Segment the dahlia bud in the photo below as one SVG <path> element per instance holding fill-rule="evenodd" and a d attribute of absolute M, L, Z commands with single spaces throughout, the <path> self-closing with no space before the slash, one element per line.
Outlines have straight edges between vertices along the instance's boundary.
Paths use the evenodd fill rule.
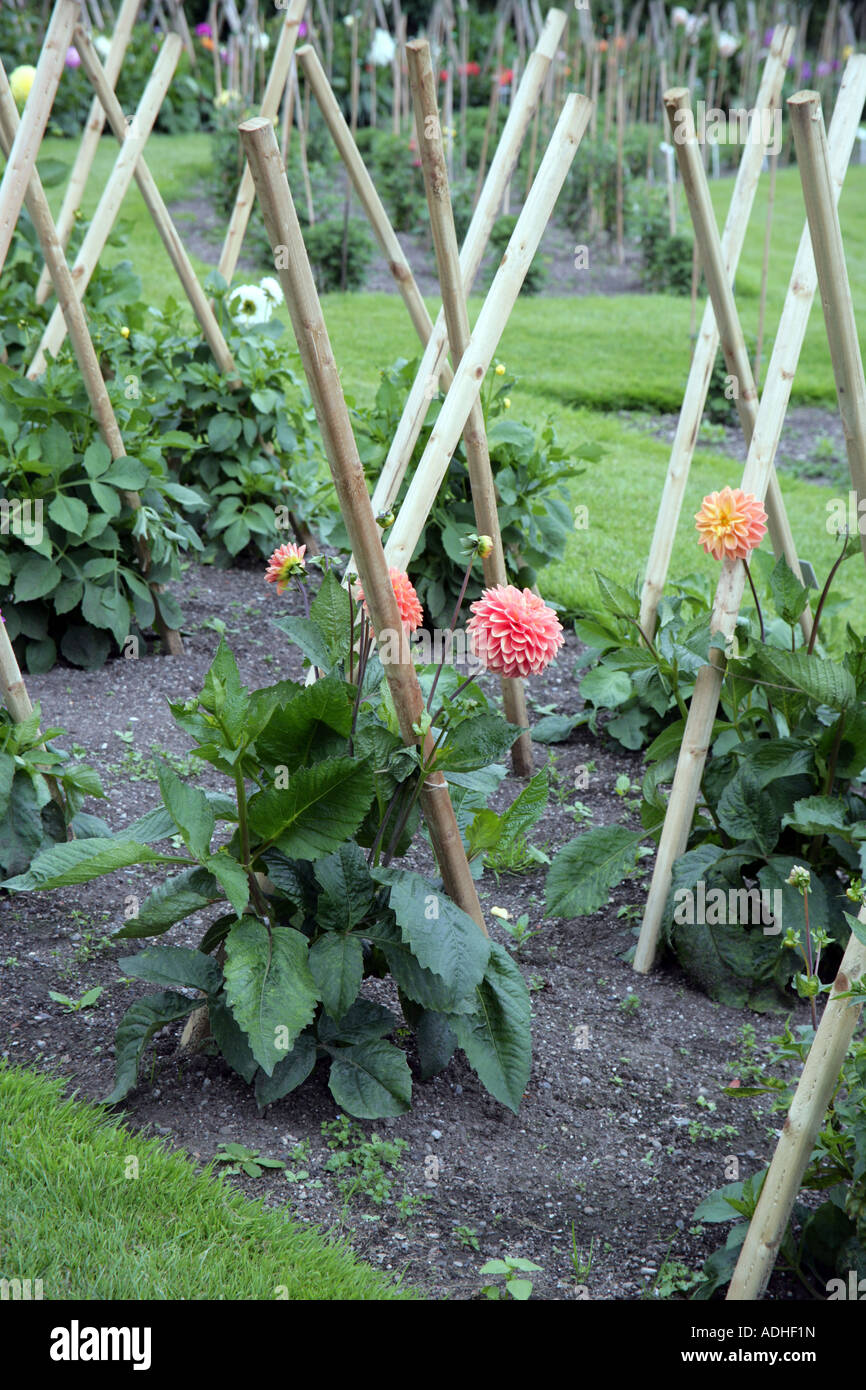
<path fill-rule="evenodd" d="M 810 871 L 802 866 L 794 865 L 785 883 L 798 889 L 802 892 L 808 889 L 810 885 Z"/>
<path fill-rule="evenodd" d="M 493 549 L 493 541 L 491 537 L 486 535 L 479 535 L 477 543 L 477 553 L 481 558 L 485 558 L 489 556 Z"/>
<path fill-rule="evenodd" d="M 390 528 L 395 523 L 395 513 L 391 507 L 386 511 L 378 514 L 376 521 L 380 528 L 384 530 Z"/>

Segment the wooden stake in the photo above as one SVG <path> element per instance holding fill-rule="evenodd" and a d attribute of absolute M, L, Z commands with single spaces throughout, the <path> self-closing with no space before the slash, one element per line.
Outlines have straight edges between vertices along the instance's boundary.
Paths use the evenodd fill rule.
<path fill-rule="evenodd" d="M 747 446 L 751 443 L 757 412 L 757 391 L 717 229 L 708 185 L 696 137 L 688 89 L 676 88 L 665 93 L 664 102 L 671 125 L 672 137 L 695 231 L 695 240 L 719 331 L 722 348 L 728 372 L 736 384 L 735 403 Z M 803 582 L 794 539 L 784 505 L 776 473 L 774 468 L 770 475 L 766 501 L 768 524 L 775 555 L 783 555 L 795 576 Z M 799 620 L 807 645 L 812 634 L 812 615 L 808 603 Z M 759 145 L 760 115 L 752 130 Z"/>
<path fill-rule="evenodd" d="M 771 1276 L 798 1192 L 862 1010 L 862 1004 L 854 1000 L 838 998 L 866 973 L 866 946 L 852 933 L 802 1072 L 729 1287 L 727 1299 L 733 1301 L 761 1299 Z M 866 925 L 866 905 L 859 912 L 858 922 Z M 796 101 L 801 93 L 790 99 Z"/>
<path fill-rule="evenodd" d="M 94 97 L 67 185 L 56 226 L 60 247 L 65 248 L 78 209 L 80 205 L 105 123 L 105 112 L 99 99 Z M 136 20 L 141 0 L 123 0 L 105 64 L 105 76 L 113 91 L 116 85 L 126 51 Z M 49 269 L 44 266 L 37 285 L 36 300 L 38 304 L 44 303 L 50 290 L 51 280 Z"/>
<path fill-rule="evenodd" d="M 858 502 L 858 517 L 866 508 L 866 387 L 836 200 L 834 194 L 828 147 L 819 94 L 806 90 L 791 97 L 788 104 L 817 272 L 852 483 Z M 866 526 L 859 525 L 861 546 L 866 560 Z"/>
<path fill-rule="evenodd" d="M 239 385 L 231 352 L 184 247 L 155 181 L 142 154 L 138 158 L 134 171 L 135 180 L 220 371 L 230 378 L 230 385 Z M 75 29 L 75 42 L 86 72 L 106 113 L 114 134 L 122 146 L 129 137 L 125 119 L 118 98 L 109 83 L 88 35 L 80 28 Z"/>
<path fill-rule="evenodd" d="M 726 664 L 722 650 L 714 646 L 709 663 L 698 671 L 634 961 L 634 970 L 646 974 L 652 967 L 675 860 L 685 851 L 712 733 Z M 762 500 L 766 495 L 817 281 L 808 226 L 802 234 L 754 428 L 741 488 Z M 838 200 L 866 96 L 866 56 L 854 55 L 848 63 L 833 118 L 829 145 L 834 199 Z M 710 629 L 728 642 L 733 636 L 746 581 L 743 562 L 724 561 L 716 592 Z"/>
<path fill-rule="evenodd" d="M 6 629 L 5 620 L 0 620 L 0 694 L 9 713 L 15 723 L 23 723 L 33 714 L 33 707 Z"/>
<path fill-rule="evenodd" d="M 489 366 L 589 120 L 591 104 L 584 96 L 572 94 L 567 100 L 533 186 L 487 296 L 440 413 L 385 545 L 389 564 L 406 570 Z"/>
<path fill-rule="evenodd" d="M 134 117 L 77 256 L 72 272 L 79 298 L 83 297 L 133 177 L 138 157 L 152 128 L 170 83 L 183 46 L 179 35 L 171 34 L 166 37 Z M 33 379 L 44 371 L 48 355 L 56 356 L 65 336 L 65 320 L 58 305 L 53 312 L 27 374 Z"/>
<path fill-rule="evenodd" d="M 763 345 L 772 225 L 778 158 L 777 152 L 769 154 L 769 182 L 762 267 L 754 372 L 756 384 L 760 385 L 760 373 Z"/>
<path fill-rule="evenodd" d="M 341 510 L 357 560 L 357 567 L 377 640 L 386 632 L 402 634 L 402 626 L 343 393 L 294 206 L 271 122 L 258 117 L 239 126 L 272 247 L 285 244 L 289 250 L 285 268 L 280 260 L 279 273 L 321 431 Z M 443 774 L 434 771 L 426 780 L 420 798 L 446 892 L 487 934 L 481 909 Z M 401 647 L 398 661 L 385 660 L 386 645 L 378 645 L 405 744 L 417 748 L 420 739 L 413 729 L 424 715 L 424 702 L 407 642 L 387 643 Z M 431 756 L 433 745 L 429 730 L 422 740 L 425 756 Z"/>
<path fill-rule="evenodd" d="M 657 609 L 665 586 L 675 536 L 711 375 L 719 345 L 719 334 L 712 304 L 707 302 L 695 348 L 652 539 L 641 598 L 640 625 L 643 633 L 652 638 L 655 630 Z M 744 241 L 765 152 L 760 144 L 749 141 L 743 152 L 722 237 L 722 246 L 728 278 L 732 284 Z M 768 56 L 756 105 L 757 113 L 774 110 L 778 105 L 793 37 L 791 27 L 777 26 Z"/>
<path fill-rule="evenodd" d="M 460 257 L 464 294 L 470 294 L 506 187 L 517 161 L 518 154 L 565 23 L 565 14 L 553 8 L 548 14 L 538 47 L 529 60 L 517 98 L 511 105 L 509 116 L 463 245 Z M 429 406 L 431 390 L 438 382 L 448 345 L 444 312 L 439 313 L 373 495 L 373 506 L 377 514 L 387 509 L 396 498 Z"/>
<path fill-rule="evenodd" d="M 458 247 L 441 133 L 435 82 L 428 43 L 424 39 L 407 45 L 410 82 L 415 105 L 416 126 L 423 135 L 419 142 L 447 329 L 455 370 L 469 345 L 471 334 L 467 302 L 463 289 Z M 482 560 L 485 586 L 508 585 L 508 581 L 499 523 L 495 482 L 490 460 L 484 412 L 480 399 L 476 399 L 468 418 L 464 439 L 477 532 L 490 537 L 494 545 L 490 555 Z M 505 714 L 509 722 L 526 730 L 512 747 L 512 766 L 516 777 L 531 777 L 534 768 L 523 682 L 502 677 L 501 684 Z"/>
<path fill-rule="evenodd" d="M 79 11 L 79 0 L 57 0 L 38 61 L 33 82 L 13 145 L 6 163 L 0 188 L 0 272 L 3 269 L 50 114 L 56 92 L 65 64 L 65 59 Z"/>
<path fill-rule="evenodd" d="M 397 287 L 403 298 L 413 324 L 423 346 L 429 339 L 433 325 L 413 273 L 338 103 L 328 82 L 320 61 L 312 46 L 306 45 L 297 50 L 297 58 L 320 109 Z"/>
<path fill-rule="evenodd" d="M 299 28 L 308 0 L 289 0 L 260 110 L 261 116 L 270 119 L 277 117 L 281 98 L 286 88 Z M 248 164 L 244 163 L 239 186 L 218 265 L 219 272 L 228 284 L 233 280 L 254 200 L 254 185 Z"/>

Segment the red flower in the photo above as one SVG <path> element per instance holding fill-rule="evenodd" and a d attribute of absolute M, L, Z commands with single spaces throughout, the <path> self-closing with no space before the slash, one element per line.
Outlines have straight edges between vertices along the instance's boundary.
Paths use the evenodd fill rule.
<path fill-rule="evenodd" d="M 475 652 L 489 671 L 511 678 L 537 674 L 549 664 L 563 643 L 562 627 L 554 611 L 545 605 L 543 600 L 527 588 L 520 590 L 510 584 L 485 590 L 480 599 L 471 605 L 473 616 L 466 629 L 472 635 Z"/>
<path fill-rule="evenodd" d="M 266 571 L 265 581 L 269 583 L 276 583 L 278 595 L 283 593 L 293 575 L 305 573 L 304 558 L 306 547 L 290 543 L 282 546 L 275 550 L 271 556 Z"/>
<path fill-rule="evenodd" d="M 461 65 L 458 69 L 459 76 L 465 75 L 469 77 L 476 77 L 480 75 L 481 70 L 480 65 L 476 62 L 469 62 L 465 65 Z"/>
<path fill-rule="evenodd" d="M 499 80 L 499 86 L 509 86 L 513 81 L 513 70 L 507 69 L 500 73 Z"/>

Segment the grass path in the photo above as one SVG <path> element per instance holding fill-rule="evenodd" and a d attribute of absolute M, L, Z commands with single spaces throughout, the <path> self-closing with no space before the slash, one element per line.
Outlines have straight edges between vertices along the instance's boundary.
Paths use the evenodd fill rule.
<path fill-rule="evenodd" d="M 0 1110 L 5 1115 L 0 1138 L 0 1278 L 41 1279 L 45 1300 L 189 1299 L 390 1300 L 412 1297 L 380 1272 L 360 1262 L 345 1245 L 243 1196 L 209 1169 L 198 1175 L 189 1159 L 169 1152 L 161 1141 L 140 1139 L 94 1106 L 63 1098 L 63 1082 L 0 1063 Z"/>

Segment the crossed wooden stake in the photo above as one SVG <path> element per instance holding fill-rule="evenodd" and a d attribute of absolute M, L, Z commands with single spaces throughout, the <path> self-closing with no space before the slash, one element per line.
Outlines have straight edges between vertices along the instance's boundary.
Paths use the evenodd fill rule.
<path fill-rule="evenodd" d="M 808 215 L 759 405 L 724 258 L 710 204 L 686 91 L 678 88 L 665 94 L 665 104 L 671 121 L 685 128 L 686 138 L 676 149 L 701 257 L 729 371 L 739 378 L 740 416 L 749 447 L 742 489 L 768 501 L 776 452 L 815 289 L 820 286 L 854 493 L 866 500 L 866 389 L 836 207 L 866 95 L 866 56 L 850 59 L 836 103 L 828 144 L 817 93 L 801 92 L 788 101 Z M 771 1274 L 799 1187 L 862 1007 L 839 998 L 866 972 L 866 945 L 852 933 L 803 1072 L 728 1293 L 730 1300 L 759 1298 Z M 634 963 L 635 970 L 645 974 L 652 966 L 675 861 L 684 851 L 697 800 L 725 672 L 725 651 L 713 646 L 709 663 L 699 672 L 688 715 Z M 744 562 L 724 561 L 717 589 L 711 627 L 726 643 L 732 638 L 745 586 Z M 661 586 L 653 575 L 654 589 L 644 594 L 648 635 Z M 694 397 L 699 393 L 701 364 L 693 365 Z M 778 552 L 781 497 L 777 495 L 775 544 Z M 678 509 L 667 525 L 674 531 Z M 866 924 L 866 906 L 858 919 Z"/>

